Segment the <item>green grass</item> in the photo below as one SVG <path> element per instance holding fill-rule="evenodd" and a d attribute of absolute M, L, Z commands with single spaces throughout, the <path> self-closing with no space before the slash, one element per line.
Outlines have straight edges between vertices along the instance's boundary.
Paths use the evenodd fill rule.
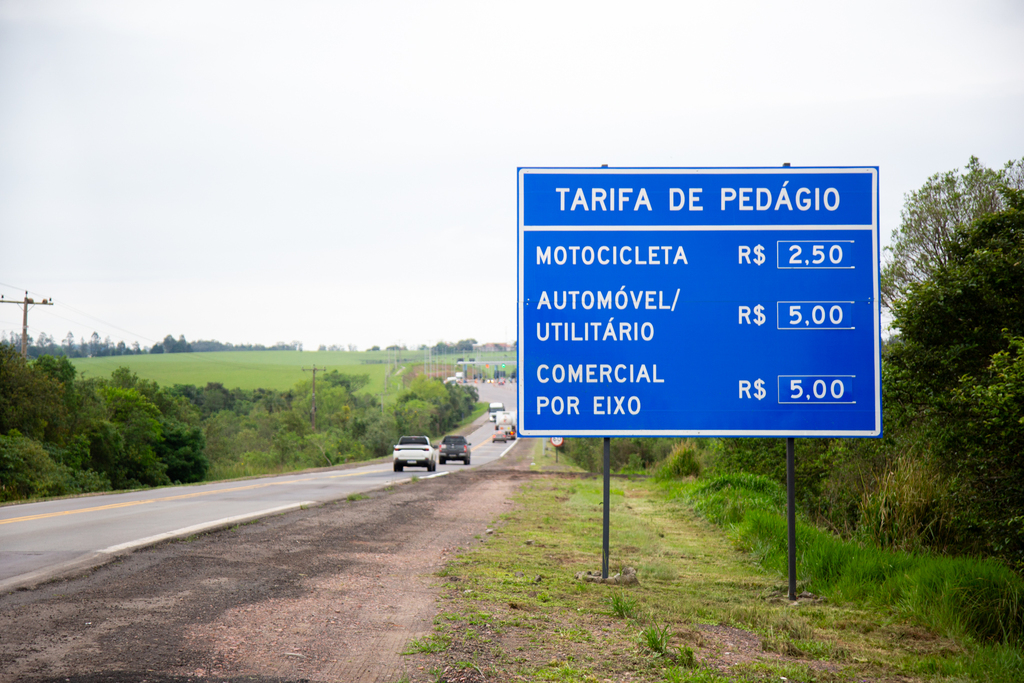
<path fill-rule="evenodd" d="M 620 618 L 627 619 L 638 619 L 641 615 L 636 598 L 620 591 L 609 596 L 608 601 L 614 615 Z"/>
<path fill-rule="evenodd" d="M 936 630 L 981 641 L 1024 643 L 1024 580 L 997 561 L 885 550 L 871 545 L 844 541 L 811 525 L 798 523 L 797 544 L 800 578 L 808 580 L 808 589 L 838 599 L 863 602 L 895 608 Z M 761 477 L 732 475 L 694 484 L 671 487 L 677 495 L 686 495 L 698 510 L 720 525 L 731 525 L 738 540 L 757 555 L 765 567 L 781 572 L 786 571 L 788 550 L 782 486 Z"/>
<path fill-rule="evenodd" d="M 806 528 L 802 527 L 801 577 L 810 580 L 807 588 L 829 599 L 791 606 L 784 598 L 785 578 L 777 565 L 775 537 L 786 533 L 761 518 L 777 513 L 782 500 L 774 485 L 755 478 L 738 477 L 697 482 L 686 489 L 653 481 L 616 481 L 611 510 L 611 572 L 626 566 L 639 567 L 639 586 L 620 587 L 580 583 L 574 573 L 601 567 L 601 481 L 596 479 L 542 479 L 523 484 L 515 510 L 501 516 L 489 541 L 461 554 L 437 575 L 460 577 L 442 597 L 443 618 L 435 621 L 437 632 L 452 639 L 440 656 L 478 647 L 484 628 L 495 641 L 487 646 L 509 656 L 477 660 L 481 670 L 496 680 L 760 681 L 765 680 L 874 681 L 1024 681 L 1021 648 L 996 642 L 1013 612 L 1013 592 L 997 601 L 970 584 L 962 572 L 947 574 L 938 563 L 925 572 L 895 558 L 884 569 L 871 554 L 845 556 L 833 547 L 807 541 Z M 720 673 L 707 665 L 729 647 L 728 638 L 708 629 L 709 624 L 745 630 L 759 639 L 761 659 Z M 833 592 L 815 577 L 825 567 L 842 574 L 849 563 L 865 565 L 854 581 L 862 592 Z M 960 607 L 960 625 L 929 625 L 924 610 L 953 612 L 924 597 L 931 592 L 955 594 L 945 598 Z M 975 564 L 968 564 L 975 581 L 1000 584 Z M 891 587 L 913 573 L 917 593 Z M 977 631 L 964 631 L 965 625 L 980 618 L 990 623 Z M 947 576 L 945 584 L 929 572 Z"/>
<path fill-rule="evenodd" d="M 90 377 L 109 377 L 112 371 L 121 366 L 128 367 L 141 378 L 155 381 L 161 385 L 188 384 L 203 386 L 210 382 L 219 382 L 229 389 L 240 388 L 248 391 L 259 388 L 286 390 L 311 376 L 301 368 L 311 368 L 313 364 L 347 374 L 369 374 L 371 383 L 363 390 L 372 393 L 379 393 L 383 387 L 387 352 L 305 351 L 227 351 L 221 352 L 167 354 L 152 354 L 71 359 L 78 371 Z M 407 351 L 400 354 L 399 368 L 406 367 L 406 372 L 423 363 L 423 351 Z M 467 357 L 478 357 L 482 360 L 500 356 L 496 354 L 471 353 Z M 509 370 L 515 367 L 515 363 L 506 361 Z"/>
<path fill-rule="evenodd" d="M 967 661 L 948 657 L 917 660 L 910 668 L 947 676 L 968 676 L 979 680 L 1008 681 L 1024 680 L 1024 579 L 995 560 L 884 550 L 872 545 L 845 541 L 812 526 L 797 521 L 797 556 L 798 576 L 810 590 L 835 602 L 845 602 L 898 615 L 935 633 L 953 638 L 975 651 Z M 732 475 L 691 484 L 665 484 L 668 493 L 689 501 L 709 519 L 729 528 L 739 544 L 753 553 L 764 567 L 785 576 L 788 564 L 787 529 L 782 487 L 764 478 L 747 475 Z M 810 649 L 795 640 L 793 646 L 804 651 Z"/>
<path fill-rule="evenodd" d="M 141 378 L 155 381 L 162 386 L 170 387 L 175 384 L 190 384 L 202 387 L 211 382 L 219 382 L 229 389 L 239 388 L 249 390 L 260 388 L 280 390 L 290 389 L 300 382 L 311 378 L 311 373 L 303 372 L 303 367 L 310 368 L 314 365 L 347 374 L 365 374 L 370 376 L 370 383 L 365 391 L 378 392 L 382 390 L 385 366 L 381 364 L 362 364 L 362 360 L 370 359 L 380 354 L 355 352 L 229 351 L 225 352 L 162 354 L 71 359 L 77 370 L 88 377 L 109 377 L 112 371 L 121 366 L 128 367 Z"/>
<path fill-rule="evenodd" d="M 650 624 L 642 629 L 640 637 L 641 644 L 654 653 L 658 655 L 664 656 L 667 650 L 670 636 L 669 625 L 667 624 L 660 625 L 656 624 Z"/>
<path fill-rule="evenodd" d="M 434 633 L 421 638 L 412 640 L 403 654 L 428 653 L 435 653 L 440 652 L 446 649 L 450 643 L 451 637 L 447 635 L 438 633 Z"/>

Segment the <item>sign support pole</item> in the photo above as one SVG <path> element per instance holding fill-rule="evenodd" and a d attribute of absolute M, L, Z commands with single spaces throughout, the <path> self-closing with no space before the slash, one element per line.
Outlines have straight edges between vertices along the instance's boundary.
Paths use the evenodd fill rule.
<path fill-rule="evenodd" d="M 796 526 L 795 499 L 795 438 L 787 438 L 786 451 L 787 486 L 788 548 L 788 598 L 791 602 L 796 600 Z"/>
<path fill-rule="evenodd" d="M 797 598 L 795 438 L 882 437 L 878 166 L 816 167 L 624 168 L 518 167 L 517 172 L 518 410 L 521 436 L 603 439 L 604 493 L 602 575 L 608 577 L 610 554 L 610 437 L 748 437 L 787 438 L 788 594 Z M 621 342 L 644 342 L 642 356 Z M 628 321 L 604 315 L 631 309 Z M 689 333 L 696 320 L 701 320 L 701 335 Z M 678 339 L 687 338 L 686 354 L 680 354 Z M 702 393 L 686 391 L 690 385 L 707 388 Z"/>
<path fill-rule="evenodd" d="M 610 517 L 610 437 L 604 437 L 603 442 L 603 538 L 602 565 L 602 578 L 608 579 L 609 574 L 609 539 Z"/>

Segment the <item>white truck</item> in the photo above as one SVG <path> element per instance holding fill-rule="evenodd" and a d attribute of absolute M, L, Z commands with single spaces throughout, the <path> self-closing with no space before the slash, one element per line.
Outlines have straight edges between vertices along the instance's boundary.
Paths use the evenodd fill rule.
<path fill-rule="evenodd" d="M 517 414 L 513 411 L 504 411 L 496 413 L 495 421 L 495 432 L 492 438 L 493 442 L 503 442 L 516 439 L 516 420 Z"/>
<path fill-rule="evenodd" d="M 503 403 L 499 402 L 493 402 L 489 404 L 489 421 L 495 422 L 497 413 L 505 411 L 505 407 Z"/>
<path fill-rule="evenodd" d="M 402 472 L 405 466 L 412 466 L 425 467 L 429 473 L 435 471 L 437 466 L 437 453 L 427 436 L 402 436 L 393 451 L 393 463 L 395 472 Z"/>

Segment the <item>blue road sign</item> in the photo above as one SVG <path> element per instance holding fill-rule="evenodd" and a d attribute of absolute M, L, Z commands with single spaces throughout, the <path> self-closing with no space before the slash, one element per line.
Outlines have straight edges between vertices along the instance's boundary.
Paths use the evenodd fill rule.
<path fill-rule="evenodd" d="M 518 248 L 519 430 L 523 436 L 881 436 L 878 168 L 788 168 L 780 169 L 577 169 L 519 168 Z"/>

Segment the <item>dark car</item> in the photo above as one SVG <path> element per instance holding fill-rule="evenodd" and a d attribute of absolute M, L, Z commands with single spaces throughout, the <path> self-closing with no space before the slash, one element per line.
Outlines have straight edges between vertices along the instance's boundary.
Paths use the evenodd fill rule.
<path fill-rule="evenodd" d="M 465 436 L 445 436 L 439 447 L 439 460 L 440 464 L 446 464 L 448 460 L 461 460 L 465 465 L 469 465 L 471 456 L 470 448 L 471 444 L 467 442 Z"/>

